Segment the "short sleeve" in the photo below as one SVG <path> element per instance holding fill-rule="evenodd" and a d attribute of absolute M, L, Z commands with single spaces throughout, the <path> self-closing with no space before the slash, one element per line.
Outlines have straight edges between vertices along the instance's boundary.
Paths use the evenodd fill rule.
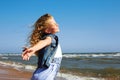
<path fill-rule="evenodd" d="M 51 47 L 56 47 L 56 44 L 57 42 L 55 38 L 57 36 L 53 34 L 50 34 L 48 35 L 44 38 L 49 37 L 51 37 L 51 41 L 52 39 L 51 43 Z"/>

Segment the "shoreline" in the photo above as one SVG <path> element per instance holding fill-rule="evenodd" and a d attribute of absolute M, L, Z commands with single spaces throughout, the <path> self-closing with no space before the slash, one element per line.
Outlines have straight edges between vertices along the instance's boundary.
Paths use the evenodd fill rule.
<path fill-rule="evenodd" d="M 58 72 L 56 79 L 55 77 L 55 80 L 119 80 L 120 78 L 119 73 L 120 75 L 119 69 L 109 68 L 103 70 L 87 69 L 82 69 L 79 71 L 78 69 L 77 71 L 73 69 L 62 68 L 61 66 L 60 70 L 59 74 Z M 10 62 L 6 62 L 0 61 L 0 80 L 30 80 L 31 77 L 33 72 L 34 72 L 35 66 L 20 64 L 22 63 Z"/>
<path fill-rule="evenodd" d="M 54 80 L 120 80 L 120 66 L 119 62 L 120 58 L 119 56 L 114 57 L 114 54 L 113 57 L 108 57 L 106 54 L 106 57 L 86 57 L 79 57 L 71 58 L 69 54 L 68 56 L 67 54 L 68 58 L 64 57 L 62 61 L 63 61 L 61 66 L 60 69 L 59 73 L 57 74 L 57 78 Z M 30 60 L 30 63 L 22 60 L 20 56 L 14 55 L 16 56 L 12 55 L 5 56 L 1 55 L 0 58 L 0 80 L 5 80 L 30 80 L 32 73 L 35 71 L 36 67 L 36 61 L 37 63 L 36 57 L 32 57 Z M 22 75 L 22 79 L 21 78 L 20 76 L 18 77 L 16 76 L 21 75 L 25 73 L 26 72 L 30 74 L 29 77 L 23 77 Z M 10 76 L 11 76 L 12 74 L 12 78 L 8 76 Z M 85 64 L 82 62 L 86 62 Z M 102 54 L 101 54 L 99 55 L 104 55 Z M 77 55 L 76 55 L 74 56 L 79 56 Z M 87 63 L 89 64 L 86 64 Z M 18 78 L 15 78 L 16 77 Z"/>

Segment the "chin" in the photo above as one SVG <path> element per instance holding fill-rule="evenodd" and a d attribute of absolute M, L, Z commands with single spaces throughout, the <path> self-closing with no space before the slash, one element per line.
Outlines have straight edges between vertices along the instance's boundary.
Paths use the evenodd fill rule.
<path fill-rule="evenodd" d="M 60 32 L 60 30 L 57 30 L 57 32 Z"/>
<path fill-rule="evenodd" d="M 57 34 L 59 31 L 56 31 Z"/>

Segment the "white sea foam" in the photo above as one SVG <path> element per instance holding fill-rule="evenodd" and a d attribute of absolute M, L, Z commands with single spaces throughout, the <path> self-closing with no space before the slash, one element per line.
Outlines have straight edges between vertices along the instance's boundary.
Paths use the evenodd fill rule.
<path fill-rule="evenodd" d="M 1 57 L 1 59 L 10 59 L 7 57 Z"/>
<path fill-rule="evenodd" d="M 27 65 L 25 67 L 26 70 L 31 70 L 31 71 L 35 70 L 36 67 L 35 66 Z"/>
<path fill-rule="evenodd" d="M 0 61 L 0 64 L 3 66 L 9 66 L 15 68 L 13 69 L 22 70 L 20 69 L 32 71 L 35 70 L 36 67 L 31 65 L 25 65 L 20 63 L 12 62 L 6 62 Z"/>
<path fill-rule="evenodd" d="M 119 57 L 120 56 L 120 52 L 116 53 L 118 52 L 113 52 L 115 53 L 67 53 L 63 54 L 63 57 L 68 58 L 81 57 L 114 57 L 118 56 Z M 9 58 L 4 56 L 20 56 L 22 54 L 10 53 L 9 54 L 7 53 L 5 54 L 0 54 L 0 57 L 4 59 L 8 59 Z"/>
<path fill-rule="evenodd" d="M 58 75 L 58 77 L 62 77 L 66 79 L 67 80 L 106 80 L 102 78 L 89 77 L 78 76 L 70 74 L 64 73 L 58 73 L 57 77 Z"/>
<path fill-rule="evenodd" d="M 85 53 L 78 54 L 80 53 L 76 54 L 72 53 L 74 54 L 69 54 L 65 53 L 67 54 L 63 54 L 63 57 L 68 58 L 73 58 L 78 57 L 76 58 L 83 57 L 106 57 L 110 58 L 115 57 L 120 57 L 120 53 L 93 53 L 85 54 L 87 53 L 83 54 Z"/>

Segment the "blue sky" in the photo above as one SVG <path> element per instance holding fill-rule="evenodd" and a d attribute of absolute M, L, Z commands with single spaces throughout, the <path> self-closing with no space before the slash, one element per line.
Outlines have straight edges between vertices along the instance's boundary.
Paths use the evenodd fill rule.
<path fill-rule="evenodd" d="M 120 0 L 0 0 L 0 53 L 6 53 L 4 52 L 15 53 L 20 53 L 22 49 L 22 45 L 23 47 L 25 45 L 27 40 L 27 36 L 29 36 L 31 29 L 32 31 L 31 25 L 42 15 L 46 13 L 49 13 L 54 16 L 59 25 L 61 30 L 58 34 L 63 52 L 120 52 L 120 5 Z"/>

